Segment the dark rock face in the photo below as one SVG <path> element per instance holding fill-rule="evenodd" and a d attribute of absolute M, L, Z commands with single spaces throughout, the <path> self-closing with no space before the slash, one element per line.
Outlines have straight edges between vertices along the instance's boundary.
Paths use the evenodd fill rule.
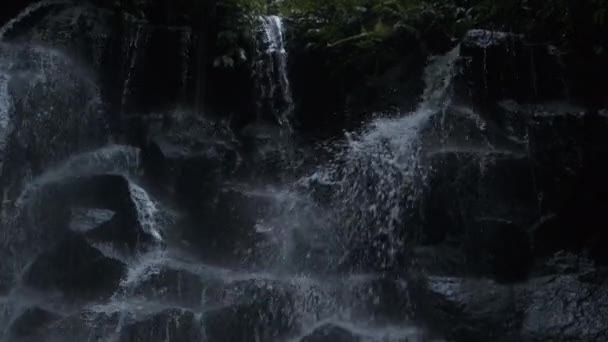
<path fill-rule="evenodd" d="M 433 326 L 440 331 L 444 332 L 446 336 L 457 341 L 509 341 L 508 336 L 516 333 L 521 321 L 515 306 L 516 300 L 515 290 L 508 286 L 498 284 L 490 280 L 483 280 L 443 277 L 427 277 L 425 281 L 424 290 L 413 294 L 417 304 L 418 314 L 432 322 Z"/>
<path fill-rule="evenodd" d="M 225 294 L 232 304 L 220 309 L 213 310 L 205 314 L 205 332 L 209 341 L 231 341 L 229 342 L 264 340 L 271 341 L 283 337 L 297 329 L 294 314 L 295 310 L 291 290 L 282 284 L 276 282 L 260 280 L 254 280 L 231 285 Z"/>
<path fill-rule="evenodd" d="M 347 294 L 346 293 L 343 299 L 345 307 L 351 307 L 353 317 L 359 317 L 381 324 L 393 323 L 394 324 L 400 324 L 407 321 L 412 316 L 412 308 L 409 296 L 411 291 L 406 280 L 402 279 L 395 279 L 388 277 L 382 277 L 359 280 L 355 277 L 347 281 L 352 283 Z"/>
<path fill-rule="evenodd" d="M 433 327 L 456 341 L 603 341 L 606 337 L 607 329 L 603 321 L 608 302 L 607 292 L 605 286 L 589 279 L 596 279 L 595 272 L 591 266 L 591 273 L 572 269 L 570 275 L 561 270 L 562 274 L 535 278 L 513 285 L 501 285 L 491 280 L 453 277 L 424 277 L 424 282 L 416 282 L 413 295 L 417 304 L 417 314 L 431 322 Z"/>
<path fill-rule="evenodd" d="M 114 244 L 117 248 L 132 251 L 139 249 L 144 249 L 158 242 L 158 238 L 145 221 L 155 219 L 151 217 L 140 217 L 142 209 L 137 207 L 141 205 L 142 198 L 137 198 L 143 194 L 124 177 L 119 175 L 96 175 L 98 176 L 82 177 L 51 185 L 53 195 L 48 201 L 54 201 L 64 208 L 69 208 L 73 206 L 110 210 L 113 214 L 110 218 L 103 221 L 96 227 L 92 227 L 84 232 L 87 237 L 95 241 Z"/>
<path fill-rule="evenodd" d="M 608 291 L 605 286 L 589 283 L 574 275 L 535 279 L 529 282 L 526 291 L 530 301 L 525 313 L 523 320 L 522 334 L 525 341 L 570 341 L 574 342 L 583 341 L 602 341 L 608 338 L 608 328 L 605 323 L 605 318 L 608 313 Z"/>
<path fill-rule="evenodd" d="M 24 277 L 26 284 L 42 290 L 59 291 L 74 298 L 91 299 L 107 298 L 115 292 L 125 272 L 125 265 L 118 261 L 106 257 L 98 250 L 90 246 L 83 237 L 73 236 L 58 244 L 53 250 L 41 254 L 28 269 Z"/>
<path fill-rule="evenodd" d="M 465 63 L 464 78 L 458 88 L 462 95 L 466 94 L 482 104 L 488 104 L 501 99 L 510 98 L 526 102 L 566 97 L 568 91 L 567 87 L 566 72 L 556 49 L 550 45 L 528 44 L 522 36 L 511 33 L 480 30 L 470 30 L 462 40 L 462 53 Z"/>
<path fill-rule="evenodd" d="M 135 322 L 126 326 L 121 329 L 119 340 L 120 342 L 141 341 L 159 342 L 168 341 L 182 342 L 199 341 L 203 339 L 200 322 L 196 314 L 185 310 L 169 309 L 153 315 L 140 321 Z"/>
<path fill-rule="evenodd" d="M 166 186 L 185 202 L 209 201 L 213 194 L 217 193 L 217 185 L 230 178 L 231 174 L 236 172 L 240 161 L 240 157 L 237 151 L 238 144 L 229 126 L 224 122 L 211 120 L 199 117 L 194 113 L 178 112 L 168 113 L 162 118 L 162 122 L 145 124 L 149 143 L 143 154 L 143 161 L 146 173 Z"/>
<path fill-rule="evenodd" d="M 10 333 L 16 338 L 21 338 L 34 335 L 39 332 L 50 324 L 61 318 L 56 314 L 37 307 L 27 308 L 18 318 L 16 318 L 13 322 L 10 328 Z"/>
<path fill-rule="evenodd" d="M 105 143 L 108 134 L 106 122 L 101 109 L 101 98 L 97 87 L 90 75 L 63 52 L 39 46 L 11 44 L 3 43 L 0 47 L 0 59 L 12 67 L 5 71 L 6 92 L 4 100 L 9 102 L 3 114 L 10 124 L 3 133 L 7 150 L 4 154 L 1 180 L 3 189 L 8 189 L 10 196 L 21 190 L 22 183 L 27 174 L 39 175 L 42 171 L 73 154 Z"/>
<path fill-rule="evenodd" d="M 159 270 L 151 274 L 143 280 L 137 283 L 134 288 L 130 290 L 134 295 L 142 298 L 183 305 L 186 307 L 197 307 L 203 302 L 203 295 L 206 287 L 199 276 L 183 270 L 176 270 L 164 267 Z"/>
<path fill-rule="evenodd" d="M 358 342 L 363 340 L 348 330 L 337 325 L 330 324 L 326 324 L 321 326 L 316 329 L 311 333 L 300 340 L 300 342 Z"/>

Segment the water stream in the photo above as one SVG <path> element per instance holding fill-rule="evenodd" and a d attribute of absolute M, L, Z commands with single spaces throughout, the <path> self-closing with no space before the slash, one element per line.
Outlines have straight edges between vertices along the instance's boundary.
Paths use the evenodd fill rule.
<path fill-rule="evenodd" d="M 261 32 L 257 44 L 258 56 L 255 62 L 255 76 L 258 89 L 257 103 L 258 119 L 268 119 L 270 114 L 278 124 L 285 127 L 290 127 L 291 123 L 294 104 L 288 74 L 288 67 L 287 60 L 288 54 L 285 39 L 285 29 L 281 17 L 272 15 L 259 17 L 261 24 Z"/>
<path fill-rule="evenodd" d="M 77 99 L 68 96 L 72 88 L 56 87 L 56 83 L 77 84 L 81 73 L 66 74 L 70 59 L 57 51 L 36 47 L 28 56 L 41 64 L 24 65 L 15 77 L 9 63 L 0 65 L 0 150 L 3 163 L 5 150 L 21 148 L 22 141 L 9 130 L 12 120 L 24 123 L 21 132 L 29 132 L 37 144 L 24 146 L 42 155 L 43 162 L 31 167 L 27 165 L 10 175 L 23 184 L 12 200 L 5 198 L 0 246 L 6 247 L 0 257 L 13 260 L 11 267 L 0 267 L 0 272 L 10 275 L 10 291 L 0 297 L 0 341 L 13 341 L 15 332 L 10 329 L 29 306 L 41 308 L 60 318 L 53 319 L 46 332 L 50 341 L 70 341 L 85 338 L 91 341 L 130 341 L 130 334 L 151 334 L 150 341 L 184 341 L 209 339 L 227 319 L 223 310 L 245 310 L 244 317 L 230 324 L 245 324 L 239 320 L 261 320 L 261 326 L 254 329 L 258 340 L 297 341 L 302 336 L 326 324 L 342 327 L 370 341 L 427 341 L 423 330 L 412 325 L 403 311 L 396 317 L 383 311 L 392 306 L 380 289 L 391 288 L 390 296 L 405 297 L 403 280 L 384 280 L 382 271 L 399 264 L 399 251 L 404 249 L 407 217 L 424 187 L 425 171 L 421 161 L 421 133 L 432 117 L 447 107 L 459 48 L 429 61 L 425 75 L 426 88 L 417 109 L 410 113 L 380 114 L 360 131 L 347 133 L 345 139 L 330 146 L 332 158 L 299 179 L 262 184 L 258 182 L 226 183 L 222 190 L 239 195 L 244 201 L 231 216 L 252 215 L 255 243 L 249 247 L 255 266 L 246 261 L 238 267 L 220 267 L 203 260 L 188 247 L 189 242 L 164 238 L 177 228 L 163 203 L 146 190 L 145 182 L 141 182 L 141 158 L 139 148 L 106 144 L 109 138 L 97 111 L 44 111 L 46 104 L 68 108 L 85 103 L 88 110 L 98 102 L 97 88 L 86 78 L 83 84 L 90 87 Z M 58 243 L 61 224 L 86 237 L 89 262 L 105 262 L 99 267 L 117 267 L 123 272 L 111 297 L 63 302 L 71 293 L 56 295 L 28 287 L 28 271 L 43 259 L 62 258 L 62 254 L 44 258 L 45 249 Z M 284 23 L 279 16 L 260 17 L 261 27 L 255 71 L 258 87 L 258 120 L 270 120 L 291 131 L 294 103 L 289 82 Z M 71 217 L 64 222 L 62 206 L 52 194 L 84 179 L 99 183 L 92 193 L 78 196 L 101 196 L 106 207 L 68 207 Z M 49 101 L 33 108 L 42 112 L 30 119 L 12 110 L 14 101 L 23 101 L 7 91 L 10 78 L 27 75 L 25 85 L 33 83 Z M 122 91 L 123 111 L 139 56 L 148 36 L 143 26 L 135 24 L 124 47 L 125 76 Z M 139 227 L 135 250 L 119 249 L 103 240 L 108 229 L 115 234 Z M 0 31 L 0 38 L 30 12 L 48 4 L 44 2 L 29 8 Z M 127 199 L 122 198 L 119 189 L 104 189 L 106 182 L 127 182 Z M 44 159 L 46 141 L 53 141 L 58 152 Z M 139 249 L 140 237 L 151 236 L 151 247 Z M 48 210 L 57 207 L 56 222 L 47 222 Z M 182 86 L 187 86 L 188 69 L 183 69 Z M 321 188 L 330 194 L 321 198 L 315 195 Z M 39 294 L 24 302 L 30 290 Z M 99 279 L 79 279 L 95 285 Z M 187 46 L 191 38 L 188 32 L 182 45 Z M 187 65 L 188 50 L 180 51 Z M 193 325 L 184 338 L 184 325 Z M 52 124 L 59 114 L 63 122 Z M 75 133 L 81 138 L 70 141 Z"/>

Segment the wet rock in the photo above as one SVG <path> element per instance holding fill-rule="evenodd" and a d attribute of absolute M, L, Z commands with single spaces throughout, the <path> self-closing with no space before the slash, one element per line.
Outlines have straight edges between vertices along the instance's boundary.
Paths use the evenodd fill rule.
<path fill-rule="evenodd" d="M 129 324 L 121 329 L 118 341 L 123 342 L 139 341 L 160 342 L 169 341 L 180 342 L 201 341 L 203 338 L 199 317 L 194 313 L 190 311 L 177 309 L 169 309 Z"/>
<path fill-rule="evenodd" d="M 54 342 L 91 340 L 98 341 L 106 339 L 110 336 L 114 337 L 120 329 L 117 329 L 121 321 L 120 317 L 128 318 L 128 314 L 123 316 L 119 313 L 106 312 L 100 313 L 92 311 L 88 309 L 83 310 L 54 322 L 43 329 L 33 336 L 33 341 L 37 341 Z"/>
<path fill-rule="evenodd" d="M 463 77 L 457 80 L 457 87 L 458 97 L 467 99 L 482 105 L 487 105 L 494 101 L 509 98 L 525 101 L 530 101 L 557 98 L 562 98 L 567 93 L 564 67 L 553 46 L 538 44 L 528 44 L 523 36 L 505 32 L 478 30 L 472 30 L 466 33 L 461 44 L 461 55 L 463 59 Z"/>
<path fill-rule="evenodd" d="M 0 59 L 12 66 L 9 73 L 8 91 L 13 132 L 8 142 L 10 148 L 5 159 L 3 172 L 4 184 L 8 184 L 11 180 L 20 186 L 24 176 L 28 172 L 38 176 L 43 170 L 74 153 L 105 144 L 108 133 L 107 127 L 101 108 L 101 100 L 99 90 L 90 75 L 63 52 L 37 45 L 20 45 L 3 43 L 0 47 Z"/>
<path fill-rule="evenodd" d="M 253 280 L 240 282 L 230 285 L 225 294 L 225 300 L 231 303 L 222 308 L 211 311 L 205 314 L 205 330 L 208 340 L 212 342 L 219 341 L 233 342 L 242 341 L 253 341 L 257 340 L 270 341 L 281 338 L 297 329 L 294 313 L 295 309 L 291 291 L 288 287 L 278 282 L 262 280 Z"/>
<path fill-rule="evenodd" d="M 95 300 L 108 297 L 116 291 L 125 272 L 125 265 L 118 261 L 106 257 L 98 250 L 90 246 L 84 238 L 74 235 L 61 242 L 51 250 L 40 255 L 36 259 L 26 271 L 24 278 L 26 284 L 40 290 L 59 291 L 75 299 Z"/>
<path fill-rule="evenodd" d="M 162 268 L 150 274 L 144 279 L 138 282 L 131 291 L 133 295 L 142 297 L 148 300 L 156 300 L 179 304 L 188 307 L 197 307 L 203 303 L 203 294 L 206 288 L 201 279 L 198 275 L 182 270 L 177 270 L 166 267 Z"/>
<path fill-rule="evenodd" d="M 25 310 L 16 318 L 13 321 L 10 328 L 10 333 L 15 337 L 24 337 L 34 335 L 46 327 L 53 322 L 58 320 L 61 316 L 38 307 L 33 307 Z"/>
<path fill-rule="evenodd" d="M 162 238 L 157 227 L 151 225 L 160 224 L 159 220 L 161 215 L 156 204 L 147 194 L 144 190 L 120 175 L 100 175 L 88 177 L 81 177 L 57 185 L 67 198 L 68 203 L 95 209 L 100 208 L 111 210 L 114 214 L 111 219 L 105 221 L 95 228 L 86 232 L 87 237 L 100 242 L 109 242 L 120 248 L 124 247 L 128 251 L 133 251 L 153 245 L 160 242 Z"/>
<path fill-rule="evenodd" d="M 311 333 L 300 340 L 300 342 L 358 342 L 362 341 L 362 338 L 354 334 L 348 330 L 340 326 L 332 324 L 325 324 L 315 329 L 312 333 Z"/>
<path fill-rule="evenodd" d="M 426 246 L 419 246 L 413 247 L 412 260 L 411 266 L 426 273 L 443 276 L 455 276 L 465 274 L 467 270 L 466 261 L 466 255 L 461 245 L 457 243 L 443 242 L 443 243 Z"/>
<path fill-rule="evenodd" d="M 112 12 L 86 4 L 68 6 L 69 5 L 59 3 L 52 5 L 43 6 L 32 12 L 28 18 L 17 23 L 8 34 L 9 40 L 14 40 L 48 44 L 70 52 L 78 60 L 94 66 L 99 67 L 104 54 L 104 50 L 110 42 L 112 31 Z"/>
<path fill-rule="evenodd" d="M 396 279 L 388 277 L 374 277 L 366 279 L 358 279 L 354 276 L 347 280 L 349 288 L 349 292 L 343 299 L 345 307 L 351 308 L 353 316 L 360 318 L 382 324 L 388 323 L 401 324 L 407 321 L 412 316 L 412 308 L 410 298 L 410 289 L 407 282 L 402 279 Z"/>
<path fill-rule="evenodd" d="M 196 215 L 194 225 L 185 232 L 188 241 L 192 242 L 201 247 L 201 252 L 205 257 L 222 263 L 235 264 L 257 264 L 267 262 L 279 252 L 277 249 L 264 248 L 264 241 L 268 242 L 270 247 L 277 247 L 270 241 L 272 237 L 270 233 L 279 234 L 271 228 L 279 229 L 276 227 L 265 227 L 263 221 L 270 213 L 275 200 L 270 193 L 264 194 L 264 191 L 256 191 L 254 189 L 224 188 L 218 193 L 213 202 L 202 205 Z M 265 229 L 272 229 L 265 236 Z M 264 251 L 268 252 L 265 256 Z"/>
<path fill-rule="evenodd" d="M 530 301 L 523 318 L 522 334 L 524 341 L 552 341 L 563 342 L 602 341 L 608 339 L 608 328 L 605 323 L 605 318 L 608 314 L 608 292 L 605 287 L 581 281 L 576 275 L 565 275 L 567 276 L 548 277 L 532 280 L 527 285 L 526 291 Z"/>
<path fill-rule="evenodd" d="M 92 230 L 107 222 L 112 220 L 115 212 L 106 209 L 102 209 L 72 208 L 72 215 L 70 225 L 70 230 L 77 232 L 87 232 Z"/>
<path fill-rule="evenodd" d="M 218 192 L 217 184 L 221 183 L 234 173 L 240 161 L 240 157 L 236 151 L 235 140 L 229 127 L 224 122 L 217 122 L 202 118 L 192 113 L 177 111 L 164 114 L 160 123 L 148 123 L 146 129 L 150 140 L 143 154 L 143 161 L 146 174 L 168 187 L 172 191 L 187 205 L 194 205 L 195 202 L 208 201 Z"/>
<path fill-rule="evenodd" d="M 418 317 L 426 322 L 430 323 L 431 329 L 441 332 L 449 339 L 457 341 L 509 341 L 510 336 L 517 336 L 521 321 L 521 309 L 516 306 L 517 291 L 512 287 L 498 284 L 492 280 L 476 279 L 469 279 L 454 277 L 437 277 L 431 276 L 425 278 L 422 284 L 416 282 L 416 287 L 412 295 L 415 300 Z"/>
<path fill-rule="evenodd" d="M 457 240 L 464 248 L 469 269 L 488 276 L 496 276 L 502 279 L 513 279 L 525 276 L 531 261 L 531 243 L 527 230 L 539 216 L 534 178 L 527 156 L 506 151 L 464 149 L 438 150 L 429 155 L 429 185 L 421 203 L 423 227 L 422 231 L 423 243 L 436 244 L 449 239 Z"/>

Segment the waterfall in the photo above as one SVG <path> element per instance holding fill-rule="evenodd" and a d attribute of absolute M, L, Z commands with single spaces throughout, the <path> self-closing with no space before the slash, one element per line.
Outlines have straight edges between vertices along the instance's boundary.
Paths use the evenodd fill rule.
<path fill-rule="evenodd" d="M 258 247 L 267 254 L 266 259 L 277 272 L 292 272 L 312 268 L 319 272 L 327 271 L 353 263 L 352 258 L 364 259 L 353 262 L 368 262 L 373 258 L 376 265 L 382 268 L 394 266 L 399 253 L 405 250 L 404 228 L 424 190 L 426 170 L 422 162 L 423 134 L 434 115 L 441 113 L 450 103 L 452 82 L 460 49 L 456 47 L 444 56 L 435 57 L 429 61 L 424 74 L 425 88 L 418 106 L 413 112 L 396 116 L 385 115 L 372 121 L 360 132 L 348 133 L 344 142 L 335 143 L 327 147 L 334 156 L 327 164 L 319 166 L 310 174 L 283 188 L 259 189 L 254 198 L 263 198 L 270 203 L 265 216 L 257 221 L 256 232 L 267 237 Z M 361 248 L 376 254 L 353 257 L 352 253 L 360 253 Z"/>
<path fill-rule="evenodd" d="M 136 208 L 138 219 L 144 231 L 154 237 L 158 242 L 162 241 L 162 237 L 160 229 L 157 223 L 159 212 L 157 205 L 150 197 L 144 189 L 129 181 L 129 191 Z"/>
<path fill-rule="evenodd" d="M 301 180 L 305 183 L 322 184 L 332 189 L 331 202 L 336 214 L 337 233 L 347 255 L 355 249 L 371 242 L 375 250 L 386 254 L 380 262 L 383 267 L 389 267 L 399 251 L 404 250 L 403 226 L 422 191 L 424 183 L 424 169 L 421 164 L 421 133 L 429 122 L 431 117 L 445 109 L 449 103 L 450 97 L 451 82 L 456 70 L 456 61 L 459 56 L 459 46 L 445 55 L 434 58 L 426 67 L 424 79 L 426 86 L 419 105 L 415 111 L 399 117 L 383 117 L 373 120 L 361 133 L 348 133 L 345 146 L 341 147 L 332 146 L 332 150 L 338 149 L 337 157 L 333 161 L 317 170 L 313 175 Z"/>
<path fill-rule="evenodd" d="M 291 127 L 291 117 L 294 107 L 291 89 L 288 77 L 287 66 L 287 53 L 284 32 L 283 19 L 277 16 L 263 16 L 259 18 L 261 25 L 261 31 L 257 43 L 257 49 L 258 57 L 255 63 L 255 71 L 257 98 L 257 111 L 258 119 L 268 119 L 270 115 L 279 125 L 286 127 Z"/>

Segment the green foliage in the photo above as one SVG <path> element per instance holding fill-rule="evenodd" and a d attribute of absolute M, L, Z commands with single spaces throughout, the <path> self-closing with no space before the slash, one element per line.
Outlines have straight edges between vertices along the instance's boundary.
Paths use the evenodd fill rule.
<path fill-rule="evenodd" d="M 469 28 L 483 28 L 509 31 L 526 34 L 534 39 L 552 42 L 565 48 L 591 35 L 596 51 L 606 51 L 606 38 L 608 26 L 608 0 L 274 0 L 225 0 L 218 2 L 222 12 L 227 14 L 223 18 L 219 40 L 222 53 L 216 63 L 228 66 L 245 59 L 244 48 L 252 27 L 259 24 L 255 21 L 258 15 L 278 12 L 293 21 L 299 39 L 306 41 L 310 48 L 339 49 L 347 64 L 351 58 L 375 58 L 390 54 L 394 40 L 407 41 L 433 42 L 440 37 L 446 41 L 460 38 Z"/>
<path fill-rule="evenodd" d="M 429 31 L 436 29 L 441 26 L 441 29 L 452 33 L 458 29 L 458 25 L 466 23 L 466 9 L 457 5 L 452 1 L 404 0 L 339 0 L 335 1 L 317 0 L 287 0 L 282 3 L 281 10 L 285 15 L 294 18 L 302 25 L 308 27 L 308 34 L 311 39 L 319 43 L 334 46 L 340 43 L 361 44 L 365 46 L 373 46 L 380 41 L 389 39 L 395 35 L 404 33 L 416 36 L 422 36 Z"/>

